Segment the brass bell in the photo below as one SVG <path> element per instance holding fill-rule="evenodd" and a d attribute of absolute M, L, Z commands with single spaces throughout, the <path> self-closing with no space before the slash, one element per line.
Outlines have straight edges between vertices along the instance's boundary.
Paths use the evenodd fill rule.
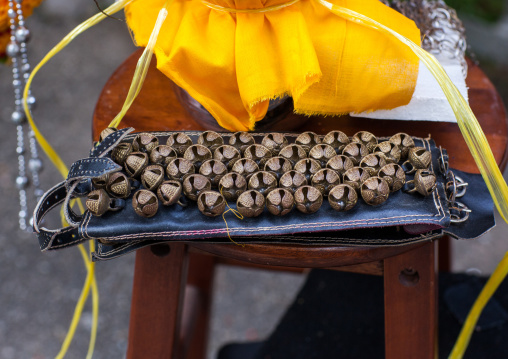
<path fill-rule="evenodd" d="M 250 178 L 254 173 L 259 171 L 259 166 L 253 160 L 245 158 L 236 161 L 230 171 L 238 173 L 244 176 L 247 182 L 248 182 Z"/>
<path fill-rule="evenodd" d="M 291 144 L 287 146 L 286 146 L 279 152 L 279 156 L 286 158 L 292 162 L 293 166 L 299 161 L 303 159 L 307 158 L 307 154 L 304 149 L 304 148 L 299 145 L 295 144 Z"/>
<path fill-rule="evenodd" d="M 348 157 L 344 155 L 336 155 L 329 160 L 326 165 L 326 168 L 329 168 L 335 171 L 342 177 L 345 172 L 349 169 L 353 167 L 354 167 L 353 161 Z"/>
<path fill-rule="evenodd" d="M 262 140 L 261 145 L 265 146 L 267 148 L 271 151 L 273 156 L 278 156 L 279 153 L 281 149 L 288 145 L 288 142 L 286 138 L 283 134 L 279 133 L 268 133 Z"/>
<path fill-rule="evenodd" d="M 229 141 L 229 145 L 231 145 L 237 149 L 239 150 L 239 152 L 243 154 L 244 152 L 247 148 L 255 143 L 254 137 L 250 134 L 246 132 L 241 131 L 235 133 L 230 137 Z"/>
<path fill-rule="evenodd" d="M 99 189 L 93 191 L 88 194 L 87 199 L 85 203 L 86 208 L 95 216 L 101 216 L 105 213 L 111 208 L 110 206 L 111 200 L 110 198 L 104 189 Z"/>
<path fill-rule="evenodd" d="M 164 180 L 164 168 L 160 165 L 148 165 L 143 171 L 141 175 L 141 182 L 145 188 L 151 191 L 155 191 Z"/>
<path fill-rule="evenodd" d="M 375 176 L 376 177 L 371 177 L 364 181 L 361 186 L 361 195 L 364 200 L 367 204 L 375 206 L 384 203 L 388 198 L 390 191 L 388 183 L 383 179 L 379 177 Z"/>
<path fill-rule="evenodd" d="M 277 188 L 277 180 L 274 174 L 266 171 L 258 171 L 251 176 L 248 183 L 248 188 L 251 190 L 257 190 L 262 194 L 266 196 L 268 192 Z"/>
<path fill-rule="evenodd" d="M 132 199 L 132 205 L 135 212 L 139 215 L 146 218 L 153 217 L 157 213 L 158 209 L 158 200 L 156 195 L 152 191 L 142 189 L 135 192 Z"/>
<path fill-rule="evenodd" d="M 398 133 L 389 138 L 389 142 L 390 142 L 398 146 L 401 150 L 401 160 L 406 160 L 408 156 L 410 148 L 415 147 L 414 141 L 413 141 L 412 137 L 405 133 Z"/>
<path fill-rule="evenodd" d="M 337 211 L 347 211 L 353 208 L 357 204 L 358 198 L 357 192 L 354 188 L 349 185 L 345 184 L 340 184 L 332 188 L 333 189 L 329 192 L 328 199 L 329 203 L 332 208 Z"/>
<path fill-rule="evenodd" d="M 289 190 L 285 189 L 277 188 L 270 192 L 266 197 L 266 205 L 269 212 L 273 214 L 278 216 L 282 216 L 288 213 L 293 209 L 294 205 L 294 199 L 292 194 Z"/>
<path fill-rule="evenodd" d="M 314 174 L 311 179 L 311 184 L 315 187 L 321 192 L 323 196 L 327 196 L 330 190 L 335 186 L 341 183 L 341 179 L 339 175 L 334 170 L 327 168 L 323 168 Z"/>
<path fill-rule="evenodd" d="M 309 158 L 316 160 L 319 162 L 322 168 L 326 167 L 327 164 L 330 159 L 336 155 L 335 149 L 331 146 L 326 144 L 318 144 L 311 148 L 310 152 L 309 153 Z"/>
<path fill-rule="evenodd" d="M 199 144 L 195 144 L 187 148 L 187 149 L 182 157 L 192 162 L 198 170 L 202 163 L 208 160 L 212 159 L 212 153 L 208 148 L 204 146 Z"/>
<path fill-rule="evenodd" d="M 246 148 L 244 152 L 244 158 L 248 158 L 251 159 L 256 162 L 260 168 L 264 167 L 264 165 L 268 159 L 272 157 L 272 154 L 270 150 L 264 146 L 258 144 L 254 144 Z"/>
<path fill-rule="evenodd" d="M 409 149 L 408 157 L 408 161 L 404 162 L 402 166 L 406 171 L 406 173 L 412 173 L 419 169 L 428 169 L 432 161 L 432 156 L 431 152 L 427 150 L 423 147 L 413 147 Z"/>
<path fill-rule="evenodd" d="M 307 131 L 302 133 L 296 138 L 295 143 L 295 144 L 299 145 L 304 149 L 307 154 L 309 153 L 310 149 L 316 145 L 321 143 L 321 140 L 319 136 L 315 133 L 311 131 Z"/>
<path fill-rule="evenodd" d="M 189 147 L 194 144 L 193 143 L 190 137 L 184 133 L 179 132 L 177 133 L 172 133 L 168 138 L 165 144 L 171 147 L 177 152 L 179 156 L 183 156 L 188 147 Z"/>
<path fill-rule="evenodd" d="M 128 156 L 133 152 L 133 148 L 131 143 L 130 143 L 123 142 L 119 144 L 112 150 L 111 157 L 116 163 L 123 166 L 127 157 Z"/>
<path fill-rule="evenodd" d="M 401 150 L 399 146 L 389 141 L 384 141 L 380 143 L 374 148 L 373 153 L 378 152 L 379 152 L 383 153 L 386 158 L 388 164 L 389 163 L 397 163 L 400 161 L 401 157 Z"/>
<path fill-rule="evenodd" d="M 343 178 L 343 183 L 349 185 L 359 192 L 360 191 L 360 187 L 363 182 L 370 177 L 370 175 L 368 171 L 363 168 L 359 167 L 354 167 L 350 169 L 349 169 L 344 173 Z"/>
<path fill-rule="evenodd" d="M 108 182 L 106 188 L 109 193 L 115 197 L 120 198 L 126 198 L 130 195 L 132 187 L 131 188 L 131 183 L 128 177 L 124 173 L 120 172 L 115 172 L 109 176 Z"/>
<path fill-rule="evenodd" d="M 279 181 L 279 187 L 282 188 L 290 190 L 293 194 L 299 187 L 309 184 L 307 180 L 303 174 L 295 170 L 290 171 L 283 174 Z"/>
<path fill-rule="evenodd" d="M 360 167 L 363 168 L 369 172 L 370 176 L 376 176 L 378 172 L 382 167 L 386 165 L 387 162 L 385 157 L 382 153 L 378 152 L 379 153 L 373 153 L 369 154 L 363 158 L 360 162 Z"/>
<path fill-rule="evenodd" d="M 355 142 L 360 143 L 366 146 L 369 152 L 373 152 L 373 151 L 375 147 L 378 143 L 376 136 L 371 133 L 367 131 L 360 131 L 355 134 L 351 137 L 351 142 Z"/>
<path fill-rule="evenodd" d="M 101 142 L 107 137 L 111 134 L 117 131 L 117 128 L 112 127 L 108 127 L 101 131 L 99 139 L 99 142 Z"/>
<path fill-rule="evenodd" d="M 161 165 L 165 167 L 174 159 L 178 157 L 177 152 L 171 147 L 167 145 L 159 145 L 152 150 L 149 157 L 151 163 Z"/>
<path fill-rule="evenodd" d="M 295 170 L 303 174 L 309 183 L 310 183 L 312 176 L 320 170 L 322 169 L 322 168 L 318 161 L 317 161 L 313 159 L 308 158 L 300 160 L 295 164 L 294 169 Z"/>
<path fill-rule="evenodd" d="M 152 151 L 153 149 L 159 145 L 159 142 L 157 137 L 151 134 L 147 133 L 141 133 L 137 135 L 136 135 L 132 143 L 134 151 L 139 152 L 144 152 L 148 153 Z"/>
<path fill-rule="evenodd" d="M 132 152 L 126 159 L 124 165 L 125 170 L 129 176 L 134 178 L 139 177 L 146 166 L 148 165 L 149 161 L 148 154 L 141 152 Z"/>
<path fill-rule="evenodd" d="M 203 215 L 210 217 L 215 217 L 220 215 L 225 212 L 226 205 L 226 201 L 223 195 L 215 191 L 205 191 L 200 193 L 198 197 L 197 202 L 198 208 Z"/>
<path fill-rule="evenodd" d="M 241 155 L 239 151 L 234 147 L 230 145 L 223 145 L 217 148 L 216 148 L 213 154 L 213 158 L 225 164 L 229 170 L 232 168 L 234 163 L 240 159 L 241 159 Z"/>
<path fill-rule="evenodd" d="M 107 185 L 109 176 L 110 175 L 106 174 L 99 177 L 92 178 L 92 182 L 94 190 L 95 189 L 105 189 Z"/>
<path fill-rule="evenodd" d="M 404 171 L 400 165 L 391 163 L 382 167 L 378 172 L 377 176 L 384 179 L 388 183 L 391 192 L 395 192 L 402 188 L 406 181 L 406 176 Z"/>
<path fill-rule="evenodd" d="M 273 157 L 271 158 L 265 163 L 264 170 L 265 171 L 273 173 L 276 177 L 278 180 L 285 173 L 292 170 L 293 166 L 289 160 L 283 157 L 277 156 L 279 157 Z"/>
<path fill-rule="evenodd" d="M 238 198 L 236 205 L 238 211 L 242 216 L 247 217 L 256 217 L 260 215 L 264 211 L 265 203 L 265 197 L 259 192 L 255 190 L 249 190 L 242 193 Z"/>
<path fill-rule="evenodd" d="M 358 142 L 352 142 L 345 146 L 343 151 L 342 154 L 350 158 L 355 166 L 358 166 L 362 158 L 366 156 L 369 152 L 368 148 L 363 144 Z"/>
<path fill-rule="evenodd" d="M 323 201 L 323 196 L 321 192 L 317 188 L 310 186 L 303 186 L 294 191 L 294 199 L 296 207 L 300 212 L 308 214 L 314 213 L 319 210 L 322 205 Z"/>
<path fill-rule="evenodd" d="M 186 176 L 192 174 L 196 172 L 195 168 L 192 162 L 186 159 L 182 158 L 176 158 L 170 162 L 166 168 L 166 173 L 169 178 L 174 180 L 183 181 Z"/>
<path fill-rule="evenodd" d="M 196 201 L 198 197 L 201 192 L 211 190 L 211 183 L 209 179 L 204 176 L 200 174 L 192 174 L 184 178 L 182 186 L 183 192 L 187 198 L 191 200 Z"/>
<path fill-rule="evenodd" d="M 344 132 L 338 131 L 332 131 L 327 134 L 323 137 L 322 143 L 325 144 L 332 146 L 335 150 L 337 154 L 341 154 L 345 146 L 350 143 L 350 139 L 349 138 Z"/>
<path fill-rule="evenodd" d="M 227 201 L 236 201 L 239 195 L 247 189 L 247 183 L 244 177 L 239 174 L 234 172 L 230 172 L 222 177 L 219 183 L 219 189 Z"/>
<path fill-rule="evenodd" d="M 157 196 L 161 203 L 165 206 L 169 206 L 178 202 L 182 194 L 182 186 L 180 182 L 175 180 L 168 180 L 163 182 L 158 188 L 157 191 Z"/>
<path fill-rule="evenodd" d="M 221 135 L 218 133 L 214 131 L 203 131 L 199 136 L 197 140 L 197 143 L 206 147 L 210 149 L 211 152 L 215 151 L 220 146 L 224 145 L 224 141 Z"/>
<path fill-rule="evenodd" d="M 228 173 L 227 168 L 225 164 L 218 160 L 213 159 L 204 162 L 199 169 L 199 173 L 209 179 L 211 183 L 214 187 L 218 186 L 220 180 L 224 175 Z"/>
<path fill-rule="evenodd" d="M 430 195 L 437 186 L 437 180 L 435 175 L 433 172 L 426 170 L 420 169 L 416 171 L 416 172 L 413 180 L 407 182 L 409 186 L 414 186 L 413 188 L 407 191 L 408 193 L 417 192 L 424 196 Z"/>

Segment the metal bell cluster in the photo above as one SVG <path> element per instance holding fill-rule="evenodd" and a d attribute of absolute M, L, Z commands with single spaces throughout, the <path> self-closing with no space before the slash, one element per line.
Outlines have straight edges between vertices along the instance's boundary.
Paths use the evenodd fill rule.
<path fill-rule="evenodd" d="M 369 205 L 378 205 L 386 201 L 390 193 L 409 186 L 406 192 L 417 192 L 423 195 L 429 195 L 435 187 L 435 175 L 429 169 L 432 154 L 424 148 L 416 147 L 411 137 L 403 133 L 396 134 L 386 141 L 379 141 L 376 136 L 364 130 L 349 137 L 341 131 L 333 131 L 324 136 L 309 132 L 301 133 L 291 144 L 286 136 L 280 133 L 268 133 L 258 144 L 251 134 L 244 132 L 223 135 L 212 131 L 205 131 L 200 134 L 195 144 L 186 133 L 171 133 L 165 143 L 159 143 L 158 137 L 148 133 L 139 133 L 132 141 L 120 143 L 112 152 L 112 159 L 124 167 L 124 172 L 118 172 L 106 178 L 94 179 L 94 185 L 115 198 L 127 198 L 136 189 L 132 199 L 132 205 L 136 213 L 147 218 L 156 214 L 159 204 L 166 206 L 184 202 L 182 196 L 197 203 L 199 210 L 206 216 L 217 216 L 223 213 L 228 203 L 236 203 L 237 211 L 245 217 L 256 217 L 266 209 L 274 215 L 283 216 L 295 208 L 304 213 L 317 212 L 326 198 L 336 211 L 347 211 L 354 207 L 360 197 Z M 406 184 L 406 174 L 414 174 L 414 179 Z M 108 206 L 93 205 L 102 210 Z"/>

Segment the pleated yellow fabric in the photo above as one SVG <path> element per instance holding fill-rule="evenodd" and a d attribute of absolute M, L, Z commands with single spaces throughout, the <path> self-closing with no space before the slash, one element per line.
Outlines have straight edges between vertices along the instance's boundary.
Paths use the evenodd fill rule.
<path fill-rule="evenodd" d="M 334 15 L 327 9 L 311 0 L 302 0 L 290 6 L 267 12 L 257 11 L 250 13 L 218 11 L 197 0 L 176 0 L 170 5 L 168 17 L 162 28 L 154 50 L 158 68 L 178 85 L 186 90 L 210 112 L 221 126 L 231 131 L 252 130 L 267 112 L 268 100 L 286 95 L 293 96 L 296 112 L 304 114 L 339 114 L 392 108 L 407 104 L 411 99 L 418 72 L 418 58 L 403 45 L 386 35 Z M 421 35 L 413 22 L 376 0 L 336 0 L 332 2 L 366 15 L 419 43 Z M 166 0 L 144 0 L 131 3 L 125 10 L 128 24 L 139 46 L 146 46 L 158 13 Z M 283 4 L 288 0 L 214 0 L 209 2 L 230 9 L 261 9 Z"/>

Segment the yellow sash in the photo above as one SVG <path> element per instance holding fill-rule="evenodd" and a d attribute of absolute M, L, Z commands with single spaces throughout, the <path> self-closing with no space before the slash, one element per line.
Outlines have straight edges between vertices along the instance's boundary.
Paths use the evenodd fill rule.
<path fill-rule="evenodd" d="M 293 97 L 296 112 L 307 115 L 320 114 L 334 115 L 392 108 L 407 104 L 410 100 L 416 83 L 419 61 L 412 51 L 391 36 L 337 16 L 321 5 L 311 0 L 292 1 L 282 0 L 214 0 L 207 4 L 199 0 L 175 0 L 170 7 L 167 19 L 161 29 L 154 49 L 157 59 L 157 67 L 178 85 L 186 90 L 210 112 L 221 126 L 232 131 L 253 129 L 256 121 L 262 120 L 267 110 L 268 100 L 286 95 Z M 413 22 L 376 0 L 335 0 L 334 3 L 370 17 L 420 44 L 420 33 Z M 133 1 L 125 10 L 128 24 L 139 46 L 146 46 L 159 12 L 166 0 Z M 271 6 L 277 11 L 269 11 Z M 246 9 L 253 12 L 241 12 Z"/>

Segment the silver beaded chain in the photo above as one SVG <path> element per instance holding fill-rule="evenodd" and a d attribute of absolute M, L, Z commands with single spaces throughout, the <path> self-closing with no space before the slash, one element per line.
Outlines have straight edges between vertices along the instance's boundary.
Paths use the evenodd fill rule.
<path fill-rule="evenodd" d="M 30 37 L 30 31 L 26 28 L 22 8 L 22 0 L 9 0 L 8 5 L 9 5 L 8 12 L 10 28 L 10 41 L 6 49 L 6 53 L 12 60 L 13 85 L 14 93 L 14 111 L 12 112 L 11 119 L 17 128 L 17 144 L 16 151 L 18 158 L 18 175 L 16 179 L 16 186 L 19 191 L 20 210 L 19 213 L 19 226 L 21 230 L 31 231 L 31 225 L 28 226 L 27 218 L 29 217 L 27 199 L 27 189 L 30 183 L 34 189 L 34 196 L 38 202 L 44 191 L 40 188 L 39 173 L 42 169 L 42 163 L 39 157 L 34 131 L 28 126 L 22 103 L 23 99 L 23 90 L 30 73 L 30 68 L 27 55 L 26 44 Z M 35 105 L 35 98 L 29 93 L 27 100 L 30 109 Z M 27 154 L 27 147 L 25 143 L 25 132 L 27 132 L 28 146 L 29 154 Z M 27 170 L 27 158 L 29 158 L 28 162 L 28 172 Z M 31 181 L 28 177 L 29 170 Z"/>

